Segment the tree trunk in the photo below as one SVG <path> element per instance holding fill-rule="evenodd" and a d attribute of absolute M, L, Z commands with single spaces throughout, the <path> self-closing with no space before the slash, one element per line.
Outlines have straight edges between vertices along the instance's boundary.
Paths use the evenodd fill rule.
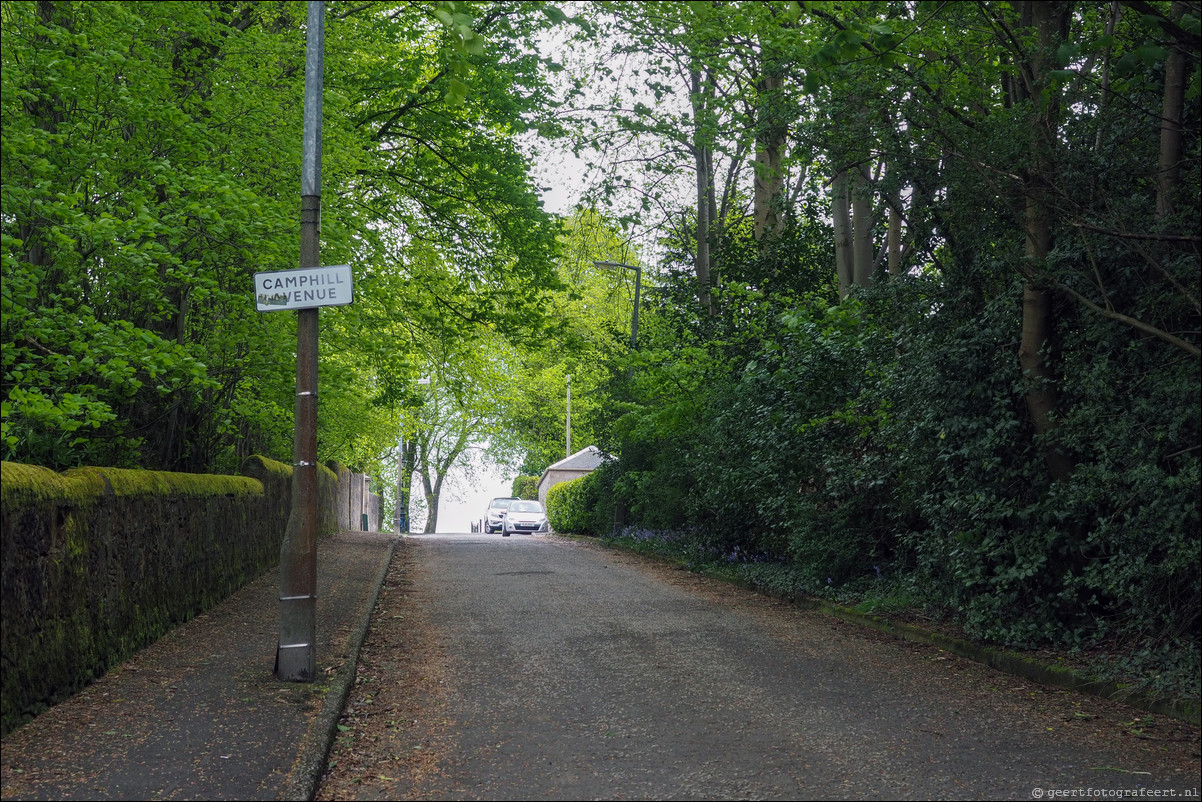
<path fill-rule="evenodd" d="M 899 275 L 903 272 L 902 263 L 903 254 L 902 243 L 902 228 L 903 222 L 901 185 L 889 190 L 888 201 L 888 216 L 886 238 L 887 268 L 890 276 Z M 890 169 L 888 177 L 892 178 Z"/>
<path fill-rule="evenodd" d="M 1096 116 L 1098 120 L 1098 127 L 1095 137 L 1094 152 L 1100 151 L 1103 143 L 1103 137 L 1105 114 L 1109 98 L 1110 77 L 1112 45 L 1107 45 L 1103 54 L 1100 90 L 1099 108 Z M 1108 41 L 1113 35 L 1115 27 L 1121 15 L 1121 7 L 1118 0 L 1113 0 L 1105 31 L 1105 35 Z"/>
<path fill-rule="evenodd" d="M 901 245 L 902 239 L 901 232 L 902 218 L 896 204 L 900 204 L 900 198 L 895 198 L 895 205 L 890 206 L 889 213 L 887 239 L 888 259 L 888 270 L 890 275 L 898 275 L 902 273 L 902 249 Z"/>
<path fill-rule="evenodd" d="M 754 237 L 759 245 L 759 251 L 762 255 L 776 238 L 775 233 L 779 225 L 779 215 L 783 184 L 782 153 L 787 128 L 779 121 L 780 92 L 784 82 L 779 74 L 766 72 L 757 87 L 759 95 L 759 129 L 756 139 L 756 151 L 754 161 L 754 182 L 753 205 Z"/>
<path fill-rule="evenodd" d="M 1055 309 L 1051 294 L 1039 284 L 1038 279 L 1032 274 L 1024 285 L 1019 362 L 1029 383 L 1026 398 L 1029 416 L 1036 436 L 1046 438 L 1055 429 L 1058 400 L 1056 373 L 1051 362 L 1055 323 Z M 1036 176 L 1028 180 L 1025 226 L 1026 243 L 1025 254 L 1032 271 L 1038 271 L 1051 251 L 1053 240 L 1050 222 L 1050 214 L 1046 201 L 1046 190 Z M 1066 479 L 1073 466 L 1062 451 L 1052 443 L 1044 442 L 1046 464 L 1053 479 Z"/>
<path fill-rule="evenodd" d="M 428 472 L 422 472 L 425 499 L 427 507 L 427 517 L 423 533 L 432 534 L 436 532 L 440 494 L 443 477 L 440 473 L 432 484 Z"/>
<path fill-rule="evenodd" d="M 410 529 L 410 498 L 413 470 L 417 456 L 417 439 L 410 438 L 405 440 L 399 457 L 398 494 L 397 503 L 399 512 L 403 519 L 399 521 L 401 530 L 407 533 Z"/>
<path fill-rule="evenodd" d="M 422 479 L 423 497 L 426 505 L 427 515 L 423 533 L 432 534 L 436 532 L 439 501 L 439 494 L 442 478 L 431 452 L 433 450 L 429 439 L 422 439 L 416 453 L 417 463 L 415 467 Z"/>
<path fill-rule="evenodd" d="M 695 270 L 698 283 L 698 295 L 703 314 L 712 314 L 710 294 L 710 276 L 711 262 L 710 249 L 712 194 L 711 157 L 702 121 L 706 114 L 701 73 L 695 66 L 690 72 L 691 94 L 694 130 L 693 143 L 696 171 L 697 213 Z"/>
<path fill-rule="evenodd" d="M 1072 459 L 1049 438 L 1055 429 L 1058 400 L 1056 372 L 1051 361 L 1056 324 L 1054 304 L 1040 277 L 1053 246 L 1053 209 L 1049 203 L 1050 183 L 1055 167 L 1053 150 L 1058 106 L 1056 92 L 1044 92 L 1046 76 L 1052 67 L 1051 54 L 1066 34 L 1071 7 L 1069 3 L 1035 0 L 1021 4 L 1023 26 L 1034 28 L 1037 38 L 1036 51 L 1025 56 L 1027 100 L 1032 103 L 1032 120 L 1028 167 L 1024 177 L 1025 212 L 1024 223 L 1027 280 L 1023 289 L 1022 334 L 1018 358 L 1029 385 L 1025 401 L 1035 434 L 1040 439 L 1050 477 L 1054 480 L 1067 479 L 1073 468 Z"/>
<path fill-rule="evenodd" d="M 868 168 L 866 164 L 862 164 L 851 172 L 851 198 L 852 220 L 851 225 L 853 264 L 853 283 L 864 288 L 869 285 L 873 271 L 874 255 L 872 235 L 874 226 L 871 189 L 866 174 Z"/>
<path fill-rule="evenodd" d="M 1179 163 L 1181 156 L 1182 120 L 1186 81 L 1186 58 L 1177 43 L 1171 43 L 1165 66 L 1164 90 L 1161 115 L 1160 148 L 1157 176 L 1156 217 L 1160 219 L 1172 214 L 1174 206 L 1173 197 L 1179 174 Z M 1173 20 L 1180 21 L 1187 7 L 1187 3 L 1177 0 L 1172 5 Z"/>
<path fill-rule="evenodd" d="M 844 298 L 853 282 L 852 230 L 848 196 L 849 180 L 847 170 L 840 170 L 834 177 L 832 183 L 832 216 L 835 247 L 837 280 L 840 300 Z"/>
<path fill-rule="evenodd" d="M 442 485 L 447 474 L 456 463 L 467 447 L 471 431 L 475 431 L 473 426 L 466 431 L 462 431 L 445 454 L 438 455 L 437 449 L 430 440 L 425 441 L 419 452 L 420 458 L 420 472 L 422 479 L 424 496 L 427 507 L 427 518 L 424 533 L 431 534 L 436 532 L 439 505 Z"/>

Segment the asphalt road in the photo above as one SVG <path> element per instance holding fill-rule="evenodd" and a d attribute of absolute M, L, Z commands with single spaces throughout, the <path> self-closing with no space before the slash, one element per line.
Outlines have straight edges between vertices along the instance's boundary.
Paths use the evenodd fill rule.
<path fill-rule="evenodd" d="M 929 647 L 907 643 L 640 558 L 560 538 L 436 535 L 407 538 L 409 588 L 403 600 L 375 615 L 419 616 L 432 630 L 440 672 L 437 686 L 444 699 L 435 766 L 398 793 L 407 798 L 479 799 L 1015 799 L 1164 794 L 1197 799 L 1199 767 L 1196 729 L 1175 730 L 1121 705 L 1029 683 Z"/>

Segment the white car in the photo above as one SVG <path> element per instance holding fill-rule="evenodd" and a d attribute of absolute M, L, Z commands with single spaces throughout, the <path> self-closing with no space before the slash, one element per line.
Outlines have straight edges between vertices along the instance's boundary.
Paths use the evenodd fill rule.
<path fill-rule="evenodd" d="M 501 526 L 503 536 L 509 536 L 514 533 L 525 533 L 532 534 L 549 532 L 549 523 L 545 512 L 542 506 L 538 501 L 524 500 L 511 501 Z"/>
<path fill-rule="evenodd" d="M 484 533 L 502 532 L 503 528 L 503 522 L 510 504 L 518 499 L 511 497 L 500 497 L 492 500 L 486 513 L 484 521 Z"/>

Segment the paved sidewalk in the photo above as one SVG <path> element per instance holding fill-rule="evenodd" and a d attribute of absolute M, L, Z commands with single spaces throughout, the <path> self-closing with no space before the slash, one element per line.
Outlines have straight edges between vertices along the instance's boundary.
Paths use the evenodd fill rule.
<path fill-rule="evenodd" d="M 279 683 L 272 675 L 278 627 L 278 573 L 274 570 L 242 589 L 220 606 L 175 630 L 81 692 L 5 738 L 0 751 L 0 796 L 5 799 L 240 799 L 311 799 L 345 698 L 353 681 L 358 650 L 397 539 L 389 533 L 344 532 L 318 543 L 317 659 L 319 679 L 313 684 Z"/>

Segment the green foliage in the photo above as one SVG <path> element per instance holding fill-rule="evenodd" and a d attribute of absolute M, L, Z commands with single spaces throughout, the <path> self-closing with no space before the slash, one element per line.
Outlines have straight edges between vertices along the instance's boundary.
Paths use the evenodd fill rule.
<path fill-rule="evenodd" d="M 629 339 L 633 316 L 634 276 L 631 270 L 598 268 L 594 262 L 607 260 L 625 264 L 636 260 L 610 221 L 591 211 L 579 210 L 563 221 L 557 275 L 562 285 L 547 296 L 547 314 L 560 323 L 541 337 L 528 338 L 516 344 L 507 358 L 512 390 L 499 398 L 508 425 L 503 436 L 517 456 L 524 473 L 537 474 L 564 457 L 569 376 L 572 390 L 571 442 L 585 445 L 596 442 L 596 418 L 604 414 L 605 387 L 621 372 L 624 360 L 629 359 Z"/>
<path fill-rule="evenodd" d="M 514 478 L 512 486 L 511 495 L 517 498 L 529 500 L 538 500 L 538 488 L 539 476 L 520 475 Z"/>
<path fill-rule="evenodd" d="M 774 123 L 787 119 L 794 161 L 781 162 L 790 194 L 777 199 L 782 222 L 775 239 L 756 232 L 737 189 L 720 193 L 709 308 L 698 303 L 692 210 L 652 197 L 688 223 L 665 234 L 659 287 L 648 295 L 633 380 L 608 385 L 613 404 L 597 426 L 601 446 L 620 457 L 611 474 L 613 500 L 627 515 L 626 539 L 701 564 L 733 565 L 776 587 L 891 606 L 911 600 L 957 619 L 972 635 L 1001 644 L 1101 648 L 1180 679 L 1199 665 L 1200 402 L 1197 219 L 1202 207 L 1197 70 L 1186 78 L 1182 148 L 1173 185 L 1155 182 L 1160 155 L 1166 59 L 1179 48 L 1154 19 L 1121 7 L 1112 23 L 1103 7 L 1080 8 L 1047 64 L 1015 7 L 991 3 L 882 7 L 811 3 L 788 21 L 761 4 L 723 7 L 721 28 L 703 11 L 674 4 L 641 30 L 646 8 L 616 9 L 631 36 L 615 48 L 636 51 L 649 38 L 673 38 L 647 58 L 647 90 L 667 98 L 682 90 L 664 68 L 670 51 L 719 87 L 739 85 L 732 105 L 709 93 L 701 126 L 674 118 L 668 104 L 637 106 L 616 121 L 626 137 L 675 143 L 638 162 L 652 183 L 685 168 L 702 143 L 736 175 L 742 154 L 769 141 Z M 901 271 L 877 276 L 835 307 L 832 239 L 825 218 L 828 190 L 809 182 L 845 163 L 872 165 L 866 188 L 875 203 L 871 250 L 883 247 L 888 207 L 903 214 Z M 1045 321 L 1040 349 L 1047 371 L 1025 375 L 1017 357 L 1025 324 Z M 779 92 L 740 78 L 742 65 L 785 68 Z M 1033 208 L 1047 217 L 1047 258 L 1031 244 Z M 721 48 L 754 37 L 765 46 L 743 61 Z M 1041 319 L 1024 309 L 1024 293 L 1046 292 L 1050 305 Z M 1053 120 L 1054 141 L 1032 141 L 1044 119 Z M 1047 426 L 1032 410 L 1042 398 L 1054 411 Z M 1033 88 L 1018 85 L 1033 67 L 1044 70 Z M 1109 68 L 1110 94 L 1099 92 L 1098 72 Z M 789 199 L 808 196 L 803 213 Z"/>
<path fill-rule="evenodd" d="M 30 2 L 5 6 L 3 33 L 4 375 L 3 446 L 5 456 L 59 466 L 89 462 L 200 467 L 213 458 L 212 444 L 230 425 L 214 400 L 235 394 L 247 371 L 267 373 L 268 342 L 281 321 L 257 319 L 241 283 L 253 259 L 269 263 L 296 251 L 279 237 L 291 228 L 291 207 L 278 197 L 271 174 L 295 153 L 275 135 L 278 124 L 294 115 L 286 49 L 294 34 L 270 36 L 259 26 L 277 24 L 272 12 L 245 28 L 213 8 L 191 4 L 57 4 L 40 8 L 54 15 L 44 19 Z M 233 76 L 254 72 L 273 87 L 266 102 L 253 102 Z M 237 131 L 220 121 L 239 118 Z M 222 160 L 238 169 L 219 169 Z"/>
<path fill-rule="evenodd" d="M 629 425 L 615 472 L 615 490 L 640 528 L 677 531 L 676 550 L 693 560 L 781 565 L 791 589 L 826 595 L 836 589 L 872 588 L 874 579 L 906 579 L 927 603 L 956 612 L 971 634 L 1013 646 L 1055 643 L 1084 646 L 1111 639 L 1187 644 L 1198 619 L 1198 463 L 1192 449 L 1199 415 L 1196 364 L 1169 351 L 1135 349 L 1129 329 L 1101 320 L 1078 335 L 1091 354 L 1064 391 L 1074 401 L 1057 437 L 1081 458 L 1072 480 L 1048 487 L 1041 456 L 1027 441 L 1023 379 L 1012 352 L 998 348 L 1017 328 L 1019 310 L 1006 289 L 981 304 L 977 289 L 947 280 L 913 279 L 863 293 L 864 304 L 800 306 L 780 317 L 780 325 L 754 358 L 711 383 L 692 425 L 677 428 Z M 1116 381 L 1115 363 L 1097 357 L 1107 339 L 1115 346 L 1112 359 L 1158 361 L 1156 387 Z"/>
<path fill-rule="evenodd" d="M 2 313 L 3 382 L 0 392 L 0 457 L 60 467 L 87 463 L 190 471 L 229 470 L 257 451 L 290 461 L 294 391 L 295 317 L 254 311 L 250 289 L 252 272 L 294 267 L 299 256 L 295 217 L 303 99 L 306 3 L 273 4 L 114 3 L 6 3 L 2 23 Z M 356 303 L 322 312 L 319 455 L 378 473 L 398 427 L 392 406 L 434 340 L 457 354 L 487 325 L 511 337 L 529 336 L 543 326 L 542 296 L 554 286 L 555 222 L 540 209 L 518 136 L 542 123 L 555 98 L 532 41 L 558 17 L 542 4 L 517 4 L 504 12 L 443 2 L 398 11 L 396 4 L 375 4 L 328 15 L 326 36 L 323 159 L 322 260 L 354 265 Z"/>

